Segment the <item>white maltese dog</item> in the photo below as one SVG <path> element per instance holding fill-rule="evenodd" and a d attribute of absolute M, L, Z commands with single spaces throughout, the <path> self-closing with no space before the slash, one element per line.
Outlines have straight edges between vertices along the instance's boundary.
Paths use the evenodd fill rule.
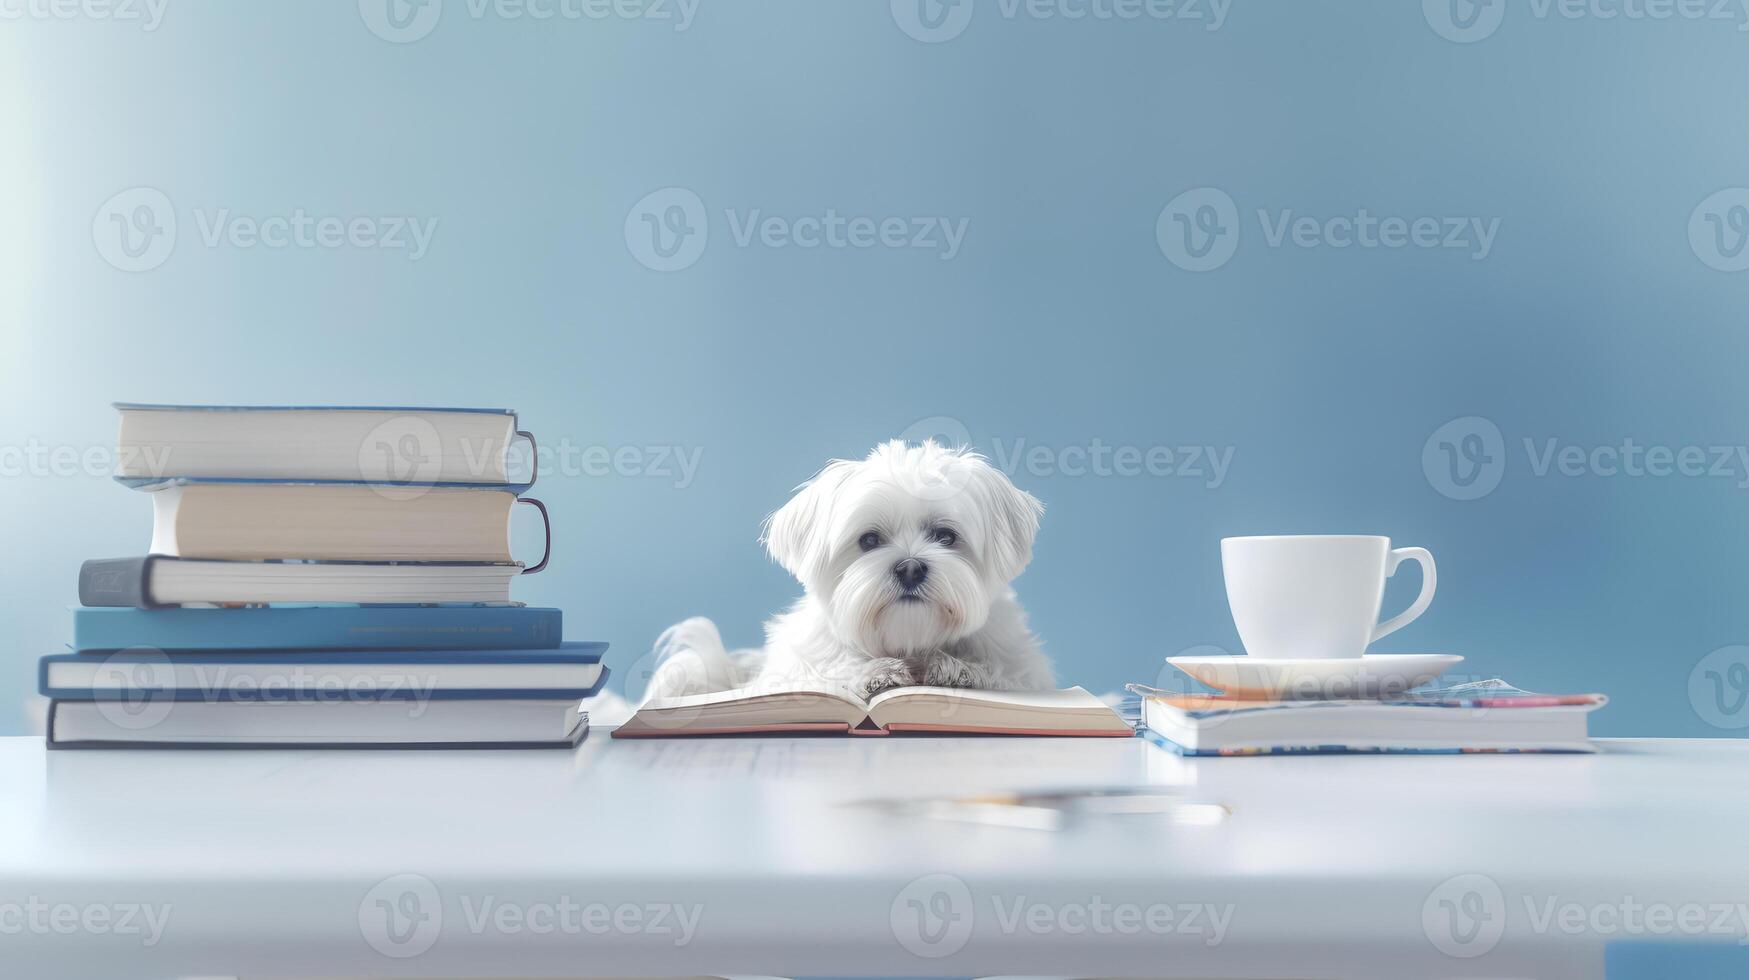
<path fill-rule="evenodd" d="M 765 649 L 728 653 L 713 622 L 694 617 L 669 628 L 655 644 L 656 668 L 647 697 L 665 697 L 753 687 L 798 684 L 837 687 L 865 698 L 887 689 L 916 684 L 1006 690 L 1053 689 L 1053 670 L 1028 626 L 1009 583 L 1028 565 L 1043 506 L 977 454 L 927 441 L 918 446 L 896 440 L 880 445 L 863 461 L 833 460 L 767 520 L 762 541 L 772 557 L 799 580 L 806 593 L 788 610 L 765 623 Z"/>

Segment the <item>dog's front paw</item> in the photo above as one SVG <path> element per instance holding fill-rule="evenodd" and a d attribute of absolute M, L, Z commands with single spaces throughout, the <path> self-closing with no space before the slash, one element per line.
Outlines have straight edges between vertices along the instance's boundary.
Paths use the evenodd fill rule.
<path fill-rule="evenodd" d="M 912 685 L 916 683 L 910 667 L 905 661 L 894 658 L 877 658 L 869 661 L 857 678 L 854 687 L 859 697 L 865 699 L 889 689 Z"/>
<path fill-rule="evenodd" d="M 971 688 L 987 687 L 987 671 L 951 654 L 939 653 L 929 659 L 925 668 L 922 684 L 932 686 Z"/>

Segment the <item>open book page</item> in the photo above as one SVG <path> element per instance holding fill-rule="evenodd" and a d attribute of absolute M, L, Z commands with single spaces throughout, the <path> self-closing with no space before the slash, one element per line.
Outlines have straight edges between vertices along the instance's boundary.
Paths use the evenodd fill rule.
<path fill-rule="evenodd" d="M 649 700 L 613 734 L 620 737 L 772 731 L 844 731 L 865 722 L 869 705 L 846 691 L 825 689 L 814 683 L 770 684 L 719 692 Z"/>
<path fill-rule="evenodd" d="M 1082 688 L 1035 692 L 1007 692 L 938 687 L 902 687 L 885 692 L 865 703 L 848 692 L 804 684 L 775 685 L 649 701 L 613 734 L 618 737 L 779 732 L 837 731 L 879 735 L 888 730 L 1012 734 L 1132 735 L 1134 730 L 1114 710 Z"/>
<path fill-rule="evenodd" d="M 882 728 L 895 731 L 989 732 L 1023 734 L 1085 734 L 1133 735 L 1133 729 L 1110 706 L 1080 687 L 1051 691 L 1012 692 L 922 686 L 893 689 L 870 699 L 869 718 Z"/>

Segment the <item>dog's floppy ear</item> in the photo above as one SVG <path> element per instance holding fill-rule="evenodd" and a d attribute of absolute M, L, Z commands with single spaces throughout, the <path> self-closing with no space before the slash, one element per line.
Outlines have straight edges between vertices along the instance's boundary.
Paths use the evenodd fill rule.
<path fill-rule="evenodd" d="M 1010 582 L 1021 573 L 1031 560 L 1033 544 L 1039 528 L 1044 506 L 1039 500 L 1014 485 L 1006 475 L 976 456 L 970 488 L 976 494 L 987 521 L 988 560 L 992 571 L 1002 582 Z"/>
<path fill-rule="evenodd" d="M 850 460 L 834 460 L 809 481 L 798 488 L 786 504 L 766 519 L 761 540 L 771 557 L 805 585 L 817 581 L 831 553 L 830 530 L 833 499 L 860 464 Z"/>

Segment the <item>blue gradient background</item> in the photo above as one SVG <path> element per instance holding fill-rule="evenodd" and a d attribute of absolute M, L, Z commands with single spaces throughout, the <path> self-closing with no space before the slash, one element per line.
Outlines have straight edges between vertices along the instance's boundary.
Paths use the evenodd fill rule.
<path fill-rule="evenodd" d="M 702 2 L 693 21 L 476 19 L 456 0 L 423 40 L 392 44 L 368 31 L 355 3 L 169 3 L 161 26 L 29 19 L 0 23 L 0 447 L 106 446 L 114 439 L 113 401 L 508 405 L 549 444 L 702 450 L 697 477 L 545 475 L 559 553 L 549 572 L 518 584 L 520 599 L 565 607 L 570 637 L 607 639 L 623 672 L 667 623 L 706 613 L 740 644 L 797 589 L 755 546 L 759 520 L 828 458 L 858 454 L 930 416 L 958 419 L 977 446 L 1231 446 L 1232 468 L 1218 489 L 1186 478 L 1015 473 L 1049 507 L 1034 561 L 1017 586 L 1066 679 L 1099 691 L 1158 678 L 1163 657 L 1202 643 L 1240 649 L 1221 589 L 1218 538 L 1232 533 L 1379 532 L 1435 552 L 1442 581 L 1429 613 L 1377 649 L 1464 653 L 1466 675 L 1502 675 L 1529 689 L 1608 691 L 1597 734 L 1729 735 L 1749 711 L 1721 719 L 1690 700 L 1690 672 L 1714 649 L 1748 642 L 1745 477 L 1535 476 L 1522 445 L 1745 445 L 1748 276 L 1709 269 L 1688 242 L 1690 213 L 1715 190 L 1749 184 L 1749 36 L 1738 22 L 1540 17 L 1515 4 L 1495 34 L 1472 44 L 1443 39 L 1416 2 L 1235 2 L 1219 31 L 1186 20 L 1040 20 L 979 0 L 963 35 L 924 44 L 901 32 L 887 2 Z M 15 472 L 0 484 L 0 592 L 11 666 L 0 672 L 0 734 L 28 730 L 35 657 L 66 642 L 79 561 L 145 549 L 150 507 L 102 476 Z M 1492 251 L 1268 248 L 1257 209 L 1501 219 Z M 429 255 L 380 250 L 205 247 L 194 212 L 417 216 L 440 221 Z M 970 234 L 951 262 L 928 250 L 737 247 L 723 215 L 963 216 Z M 181 226 L 174 254 L 151 272 L 118 272 L 94 247 L 92 217 L 115 192 L 143 184 L 169 195 Z M 709 208 L 710 243 L 694 266 L 659 274 L 635 260 L 622 228 L 635 202 L 666 186 L 692 189 Z M 1202 185 L 1231 194 L 1243 223 L 1234 259 L 1200 275 L 1169 263 L 1154 236 L 1163 205 Z M 1423 473 L 1422 448 L 1440 425 L 1466 415 L 1493 421 L 1509 457 L 1499 488 L 1477 501 L 1449 499 Z M 1413 572 L 1390 585 L 1387 608 L 1408 604 Z"/>

